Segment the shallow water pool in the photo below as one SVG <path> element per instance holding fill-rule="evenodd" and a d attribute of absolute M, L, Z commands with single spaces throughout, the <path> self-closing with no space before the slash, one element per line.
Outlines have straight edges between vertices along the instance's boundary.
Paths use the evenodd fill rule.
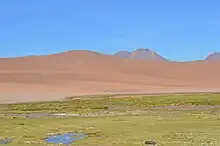
<path fill-rule="evenodd" d="M 87 135 L 82 133 L 78 133 L 72 132 L 74 133 L 67 133 L 61 134 L 50 136 L 44 140 L 48 143 L 61 144 L 71 144 L 79 140 L 83 139 L 87 137 Z"/>
<path fill-rule="evenodd" d="M 7 139 L 1 140 L 0 138 L 0 144 L 8 144 L 12 142 L 12 140 L 11 139 Z"/>

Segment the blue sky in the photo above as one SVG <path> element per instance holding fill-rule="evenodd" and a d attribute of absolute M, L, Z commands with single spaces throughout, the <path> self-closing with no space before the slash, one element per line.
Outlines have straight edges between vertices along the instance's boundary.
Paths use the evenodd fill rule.
<path fill-rule="evenodd" d="M 210 53 L 220 51 L 220 0 L 0 0 L 0 57 L 8 57 L 29 55 L 38 54 L 36 55 L 60 52 L 68 50 L 75 50 L 83 49 L 95 51 L 103 53 L 113 53 L 120 50 L 126 50 L 131 51 L 137 48 L 150 48 L 170 60 L 183 61 L 202 59 Z"/>

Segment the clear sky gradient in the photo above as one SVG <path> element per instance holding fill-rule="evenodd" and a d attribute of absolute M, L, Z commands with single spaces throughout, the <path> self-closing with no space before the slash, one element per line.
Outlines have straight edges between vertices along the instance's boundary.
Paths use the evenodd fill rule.
<path fill-rule="evenodd" d="M 220 51 L 220 0 L 0 0 L 0 57 L 8 57 L 29 55 L 38 54 L 36 55 L 60 52 L 70 50 L 79 50 L 79 49 L 96 51 L 102 53 L 113 53 L 117 51 L 124 50 L 132 51 L 137 48 L 150 48 L 165 57 L 171 60 L 184 61 L 202 59 L 211 53 Z"/>

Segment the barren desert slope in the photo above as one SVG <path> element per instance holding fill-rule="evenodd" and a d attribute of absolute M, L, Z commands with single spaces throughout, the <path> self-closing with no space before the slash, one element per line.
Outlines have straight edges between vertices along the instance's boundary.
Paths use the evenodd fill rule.
<path fill-rule="evenodd" d="M 201 61 L 184 62 L 152 61 L 140 60 L 121 58 L 116 56 L 99 54 L 99 53 L 87 51 L 71 51 L 67 52 L 42 56 L 33 56 L 14 58 L 0 58 L 0 103 L 22 102 L 46 100 L 57 100 L 67 96 L 94 94 L 117 93 L 155 93 L 178 92 L 216 92 L 220 91 L 220 62 L 207 60 Z"/>

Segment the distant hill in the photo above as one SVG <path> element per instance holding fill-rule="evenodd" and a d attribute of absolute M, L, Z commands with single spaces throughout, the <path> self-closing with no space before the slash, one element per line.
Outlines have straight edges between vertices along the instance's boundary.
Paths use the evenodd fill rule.
<path fill-rule="evenodd" d="M 149 49 L 141 48 L 138 49 L 132 52 L 125 51 L 121 51 L 114 54 L 116 56 L 118 56 L 124 58 L 137 59 L 144 60 L 159 61 L 168 61 L 168 60 L 161 56 L 157 53 Z"/>
<path fill-rule="evenodd" d="M 130 52 L 126 51 L 121 51 L 116 53 L 113 55 L 118 56 L 124 58 L 129 58 L 132 54 Z"/>
<path fill-rule="evenodd" d="M 220 62 L 220 52 L 217 52 L 213 53 L 209 55 L 204 59 L 206 60 L 210 60 L 214 61 L 219 60 Z"/>
<path fill-rule="evenodd" d="M 40 56 L 31 56 L 12 58 L 0 58 L 0 103 L 30 102 L 32 101 L 59 100 L 65 97 L 84 95 L 110 94 L 125 93 L 155 93 L 188 92 L 216 92 L 220 91 L 220 80 L 219 76 L 220 72 L 220 61 L 203 61 L 203 60 L 187 62 L 159 61 L 144 61 L 136 60 L 138 59 L 159 60 L 163 60 L 165 59 L 149 49 L 137 49 L 136 51 L 128 53 L 124 52 L 123 56 L 119 57 L 112 55 L 107 55 L 85 50 L 76 50 Z M 123 59 L 126 56 L 137 59 Z"/>

